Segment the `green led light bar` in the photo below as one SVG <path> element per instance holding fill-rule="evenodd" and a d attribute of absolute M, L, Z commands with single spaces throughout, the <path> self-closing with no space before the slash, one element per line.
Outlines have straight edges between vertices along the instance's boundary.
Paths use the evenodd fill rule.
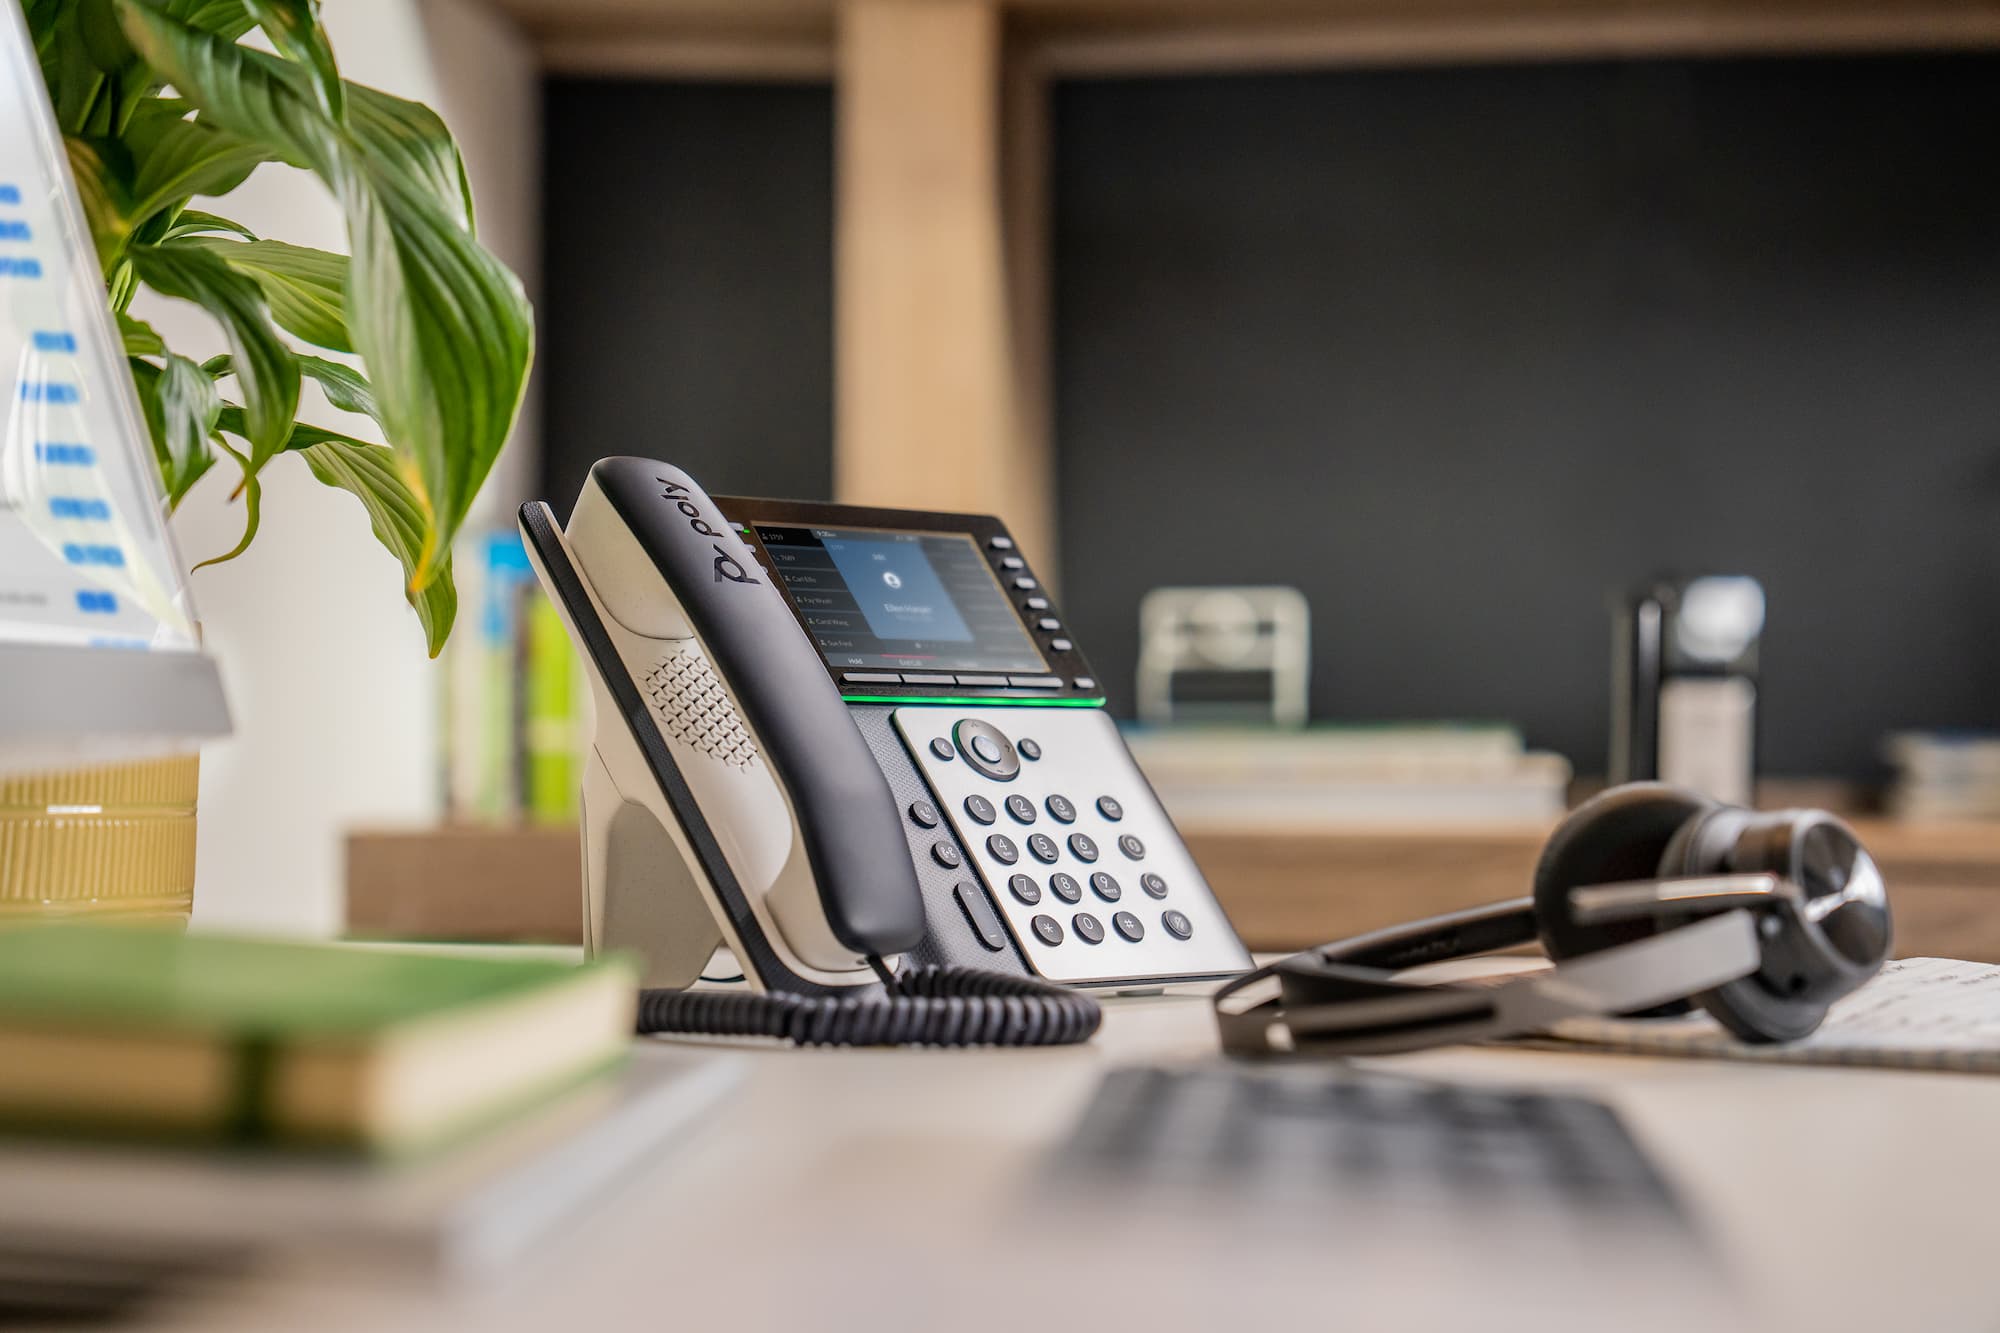
<path fill-rule="evenodd" d="M 1106 703 L 1104 697 L 1077 698 L 991 697 L 967 696 L 903 696 L 842 694 L 844 701 L 863 703 L 1061 707 L 1101 707 Z"/>

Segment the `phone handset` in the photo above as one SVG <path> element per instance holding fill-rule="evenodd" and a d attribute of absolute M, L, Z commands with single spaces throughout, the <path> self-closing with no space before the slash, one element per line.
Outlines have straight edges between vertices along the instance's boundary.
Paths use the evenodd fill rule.
<path fill-rule="evenodd" d="M 604 837 L 585 829 L 586 896 L 599 901 L 608 874 L 625 894 L 663 896 L 698 887 L 715 925 L 764 995 L 655 989 L 642 997 L 641 1030 L 781 1036 L 816 1043 L 1043 1044 L 1084 1040 L 1099 1023 L 1096 1002 L 1032 979 L 959 969 L 893 970 L 893 959 L 923 938 L 923 904 L 889 787 L 811 645 L 747 547 L 692 477 L 651 459 L 611 458 L 595 464 L 565 533 L 557 532 L 545 504 L 523 505 L 520 521 L 537 574 L 556 602 L 594 678 L 599 706 L 597 764 L 611 751 L 624 752 L 623 800 L 640 781 L 653 784 L 647 800 L 676 825 L 686 867 L 659 866 L 658 884 L 633 884 L 633 856 L 610 867 Z M 890 993 L 856 1000 L 854 982 L 873 977 Z M 626 919 L 686 922 L 686 917 L 640 911 Z"/>

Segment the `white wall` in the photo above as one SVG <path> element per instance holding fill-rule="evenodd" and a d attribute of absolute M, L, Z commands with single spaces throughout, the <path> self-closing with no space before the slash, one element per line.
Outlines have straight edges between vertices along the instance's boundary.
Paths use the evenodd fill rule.
<path fill-rule="evenodd" d="M 342 835 L 353 826 L 429 822 L 438 818 L 439 699 L 443 665 L 428 659 L 419 623 L 402 598 L 400 568 L 373 538 L 359 502 L 317 482 L 299 460 L 280 457 L 263 472 L 263 526 L 248 555 L 194 575 L 194 594 L 209 646 L 221 662 L 235 718 L 235 735 L 204 750 L 195 917 L 203 925 L 308 934 L 335 934 L 342 924 Z M 510 28 L 464 0 L 342 0 L 323 12 L 346 76 L 435 106 L 464 142 L 484 236 L 517 271 L 535 257 L 534 141 L 539 115 L 533 62 Z M 316 179 L 281 167 L 266 167 L 219 207 L 263 235 L 344 252 L 340 215 Z M 240 505 L 228 502 L 235 469 L 224 459 L 184 503 L 174 523 L 184 556 L 193 562 L 231 547 L 242 527 Z M 136 312 L 155 323 L 176 349 L 205 355 L 221 342 L 199 310 L 147 296 Z M 518 431 L 496 472 L 497 489 L 517 493 L 532 463 L 528 432 Z M 302 414 L 366 437 L 371 422 L 331 414 L 308 382 Z"/>

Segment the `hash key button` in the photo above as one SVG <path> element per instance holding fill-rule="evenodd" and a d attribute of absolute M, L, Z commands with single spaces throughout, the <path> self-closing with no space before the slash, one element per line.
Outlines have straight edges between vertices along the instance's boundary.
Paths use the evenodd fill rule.
<path fill-rule="evenodd" d="M 1144 928 L 1139 919 L 1130 911 L 1121 911 L 1113 915 L 1112 921 L 1113 927 L 1121 937 L 1132 942 L 1138 942 L 1143 938 Z"/>

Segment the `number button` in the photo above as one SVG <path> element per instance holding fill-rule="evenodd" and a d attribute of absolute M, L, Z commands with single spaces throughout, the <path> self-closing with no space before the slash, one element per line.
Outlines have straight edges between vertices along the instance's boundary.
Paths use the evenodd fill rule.
<path fill-rule="evenodd" d="M 1129 911 L 1120 911 L 1113 916 L 1112 921 L 1113 927 L 1121 937 L 1131 942 L 1138 942 L 1143 938 L 1144 928 L 1139 919 Z"/>
<path fill-rule="evenodd" d="M 1056 794 L 1048 797 L 1044 804 L 1052 818 L 1066 825 L 1075 821 L 1077 813 L 1075 806 L 1066 797 Z"/>
<path fill-rule="evenodd" d="M 1110 821 L 1116 822 L 1122 819 L 1124 813 L 1120 802 L 1108 795 L 1099 797 L 1096 802 L 1096 806 L 1104 818 Z"/>
<path fill-rule="evenodd" d="M 1005 803 L 1007 810 L 1014 820 L 1023 825 L 1033 824 L 1037 818 L 1037 810 L 1035 804 L 1024 796 L 1016 794 L 1007 797 Z"/>
<path fill-rule="evenodd" d="M 936 808 L 927 802 L 921 800 L 910 803 L 907 813 L 910 819 L 922 829 L 935 829 L 940 821 L 940 815 Z"/>
<path fill-rule="evenodd" d="M 1054 918 L 1045 914 L 1038 914 L 1031 920 L 1031 927 L 1034 933 L 1041 942 L 1051 947 L 1059 945 L 1063 942 L 1064 934 L 1062 927 Z"/>
<path fill-rule="evenodd" d="M 1145 845 L 1139 838 L 1134 835 L 1128 833 L 1119 836 L 1117 842 L 1120 850 L 1128 858 L 1135 861 L 1143 859 L 1145 852 Z"/>
<path fill-rule="evenodd" d="M 1009 890 L 1018 901 L 1025 905 L 1037 905 L 1041 900 L 1042 894 L 1040 888 L 1032 877 L 1022 874 L 1017 874 L 1010 877 L 1008 881 Z"/>
<path fill-rule="evenodd" d="M 1148 872 L 1141 876 L 1140 882 L 1143 890 L 1147 895 L 1155 899 L 1164 899 L 1168 892 L 1168 886 L 1163 877 L 1156 873 Z"/>
<path fill-rule="evenodd" d="M 1188 917 L 1176 910 L 1168 910 L 1162 914 L 1161 921 L 1164 928 L 1177 939 L 1186 940 L 1191 936 L 1192 927 Z"/>
<path fill-rule="evenodd" d="M 966 797 L 963 807 L 968 816 L 980 824 L 987 825 L 994 823 L 997 816 L 995 808 L 987 798 L 976 794 Z"/>
<path fill-rule="evenodd" d="M 1069 850 L 1077 859 L 1086 863 L 1096 862 L 1099 854 L 1097 846 L 1089 836 L 1080 832 L 1071 834 L 1068 839 Z"/>
<path fill-rule="evenodd" d="M 1064 872 L 1058 872 L 1050 876 L 1049 888 L 1055 896 L 1065 902 L 1073 904 L 1081 900 L 1082 891 L 1080 883 L 1072 876 Z"/>
<path fill-rule="evenodd" d="M 1105 872 L 1096 872 L 1090 876 L 1090 883 L 1093 890 L 1103 901 L 1116 902 L 1122 897 L 1122 887 L 1115 877 Z"/>
<path fill-rule="evenodd" d="M 1053 864 L 1059 858 L 1060 848 L 1054 839 L 1040 832 L 1030 835 L 1027 841 L 1028 850 L 1036 859 L 1044 864 Z"/>
<path fill-rule="evenodd" d="M 987 839 L 986 846 L 989 855 L 1003 865 L 1013 865 L 1019 860 L 1019 852 L 1017 846 L 1005 835 L 996 833 Z"/>
<path fill-rule="evenodd" d="M 940 840 L 932 845 L 931 854 L 938 864 L 949 869 L 957 869 L 962 863 L 962 855 L 952 842 Z"/>
<path fill-rule="evenodd" d="M 1079 912 L 1073 916 L 1071 924 L 1077 936 L 1088 944 L 1094 945 L 1102 942 L 1105 934 L 1103 924 L 1089 912 Z"/>

